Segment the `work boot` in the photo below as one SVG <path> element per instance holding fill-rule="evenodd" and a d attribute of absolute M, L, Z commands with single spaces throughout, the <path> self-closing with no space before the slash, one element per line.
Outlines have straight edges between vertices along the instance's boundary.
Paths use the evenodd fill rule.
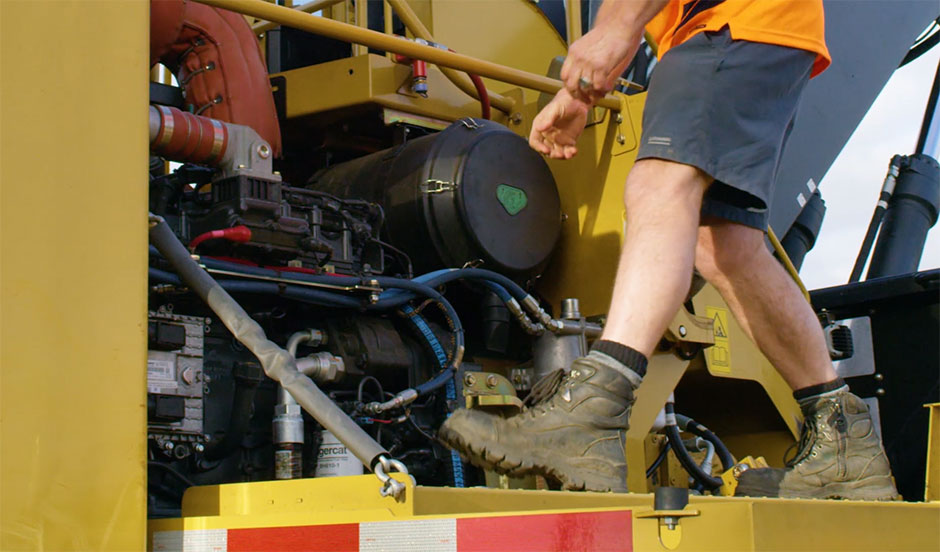
<path fill-rule="evenodd" d="M 760 496 L 794 498 L 835 498 L 857 500 L 895 500 L 898 496 L 890 471 L 890 466 L 866 404 L 859 398 L 848 391 L 847 386 L 836 390 L 799 401 L 804 418 L 799 447 L 794 458 L 786 462 L 787 468 L 764 468 L 747 470 L 740 475 L 735 495 L 740 496 Z"/>
<path fill-rule="evenodd" d="M 534 473 L 559 482 L 564 490 L 580 490 L 626 492 L 625 434 L 636 388 L 641 381 L 640 377 L 607 355 L 595 351 L 585 357 L 575 360 L 568 375 L 557 378 L 544 399 L 507 418 L 475 409 L 461 409 L 453 413 L 440 428 L 440 438 L 478 467 L 517 477 Z"/>

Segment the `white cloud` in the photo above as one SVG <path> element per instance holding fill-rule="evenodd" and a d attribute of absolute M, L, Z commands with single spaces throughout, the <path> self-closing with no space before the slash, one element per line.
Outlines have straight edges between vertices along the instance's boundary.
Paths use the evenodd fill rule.
<path fill-rule="evenodd" d="M 913 153 L 919 133 L 927 100 L 940 56 L 940 46 L 895 72 L 822 181 L 820 188 L 827 207 L 827 212 L 815 248 L 807 254 L 801 272 L 805 284 L 811 289 L 843 284 L 847 282 L 876 203 L 890 159 L 895 154 L 907 155 Z M 940 233 L 936 224 L 929 234 L 920 265 L 920 270 L 940 267 Z"/>

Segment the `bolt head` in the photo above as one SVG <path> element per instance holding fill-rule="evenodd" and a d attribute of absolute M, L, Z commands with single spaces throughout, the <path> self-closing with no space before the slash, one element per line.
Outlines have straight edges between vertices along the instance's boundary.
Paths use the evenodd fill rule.
<path fill-rule="evenodd" d="M 203 452 L 204 450 L 204 445 L 200 443 L 195 443 L 194 446 L 195 451 L 199 452 Z"/>
<path fill-rule="evenodd" d="M 625 136 L 622 134 L 618 134 L 616 137 L 616 141 L 620 144 L 622 145 L 625 144 Z"/>
<path fill-rule="evenodd" d="M 467 374 L 464 379 L 465 384 L 469 386 L 473 386 L 474 385 L 476 381 L 475 377 L 471 374 Z"/>
<path fill-rule="evenodd" d="M 487 386 L 491 388 L 495 388 L 498 384 L 498 380 L 496 376 L 492 374 L 491 374 L 487 376 L 486 381 Z"/>
<path fill-rule="evenodd" d="M 685 326 L 681 325 L 680 325 L 678 329 L 680 337 L 685 337 L 687 334 L 687 330 Z"/>
<path fill-rule="evenodd" d="M 262 144 L 257 147 L 257 153 L 260 158 L 265 159 L 270 158 L 271 151 L 269 147 L 265 144 Z"/>

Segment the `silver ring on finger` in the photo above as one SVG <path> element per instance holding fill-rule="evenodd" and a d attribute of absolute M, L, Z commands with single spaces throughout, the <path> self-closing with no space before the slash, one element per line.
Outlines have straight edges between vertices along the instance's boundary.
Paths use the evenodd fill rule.
<path fill-rule="evenodd" d="M 579 78 L 578 83 L 581 89 L 587 89 L 591 88 L 592 84 L 592 82 L 583 76 Z"/>

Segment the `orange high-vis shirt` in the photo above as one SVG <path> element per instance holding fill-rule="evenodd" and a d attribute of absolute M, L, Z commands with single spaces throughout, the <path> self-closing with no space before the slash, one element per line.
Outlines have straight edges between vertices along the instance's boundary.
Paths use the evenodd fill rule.
<path fill-rule="evenodd" d="M 824 14 L 822 0 L 671 0 L 648 24 L 646 29 L 658 45 L 658 54 L 660 58 L 671 48 L 680 44 L 695 34 L 707 31 L 718 31 L 728 25 L 732 39 L 771 44 L 805 50 L 817 54 L 811 76 L 819 75 L 832 61 L 825 43 L 824 32 Z"/>

